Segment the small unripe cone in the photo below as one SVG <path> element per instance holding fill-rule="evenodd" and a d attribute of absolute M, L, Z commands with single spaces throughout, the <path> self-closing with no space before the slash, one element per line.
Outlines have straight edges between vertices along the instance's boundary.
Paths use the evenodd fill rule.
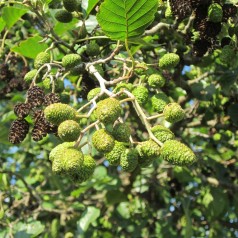
<path fill-rule="evenodd" d="M 98 95 L 101 91 L 101 89 L 97 87 L 98 88 L 95 88 L 89 91 L 89 92 L 87 96 L 87 100 L 89 101 L 91 100 Z M 97 98 L 98 102 L 100 100 L 106 99 L 108 96 L 105 94 L 104 94 Z"/>
<path fill-rule="evenodd" d="M 94 133 L 92 137 L 92 142 L 95 148 L 100 152 L 105 153 L 110 152 L 113 148 L 115 144 L 115 140 L 112 135 L 110 135 L 105 129 L 101 129 L 95 132 Z"/>
<path fill-rule="evenodd" d="M 118 166 L 120 164 L 120 160 L 122 153 L 124 153 L 126 149 L 126 148 L 122 142 L 115 141 L 115 144 L 113 148 L 110 152 L 106 153 L 105 154 L 106 159 L 107 159 L 110 165 L 114 166 Z"/>
<path fill-rule="evenodd" d="M 121 108 L 119 100 L 118 100 L 114 98 L 108 98 L 98 102 L 95 112 L 96 117 L 102 122 L 106 124 L 114 123 L 114 122 L 121 114 Z"/>
<path fill-rule="evenodd" d="M 126 124 L 125 123 L 121 124 L 123 123 L 119 123 L 115 125 L 112 131 L 112 134 L 117 141 L 124 142 L 129 142 L 129 140 L 131 133 L 130 127 Z"/>
<path fill-rule="evenodd" d="M 60 10 L 56 12 L 55 15 L 56 20 L 63 23 L 68 23 L 72 21 L 73 17 L 72 13 L 65 10 Z"/>
<path fill-rule="evenodd" d="M 75 143 L 73 142 L 66 142 L 62 143 L 58 145 L 54 148 L 51 151 L 49 155 L 49 160 L 53 162 L 55 158 L 62 157 L 63 157 L 65 149 L 72 148 L 74 148 Z"/>
<path fill-rule="evenodd" d="M 74 120 L 76 117 L 76 110 L 70 106 L 66 104 L 59 103 L 55 103 L 46 107 L 44 111 L 45 116 L 47 121 L 55 125 L 59 125 L 61 123 L 66 120 Z"/>
<path fill-rule="evenodd" d="M 36 57 L 34 61 L 34 66 L 37 70 L 38 69 L 45 64 L 50 62 L 50 54 L 46 52 L 40 52 Z"/>
<path fill-rule="evenodd" d="M 157 139 L 163 143 L 168 140 L 171 140 L 175 138 L 175 136 L 172 131 L 165 127 L 161 125 L 157 125 L 153 127 L 152 126 L 151 130 L 154 135 Z"/>
<path fill-rule="evenodd" d="M 169 140 L 165 142 L 161 148 L 161 158 L 167 161 L 172 164 L 176 165 L 183 166 L 189 165 L 196 161 L 196 157 L 192 150 L 188 147 L 182 143 L 178 141 L 174 140 Z"/>
<path fill-rule="evenodd" d="M 24 79 L 27 83 L 31 83 L 34 78 L 35 77 L 37 73 L 37 69 L 34 69 L 25 74 Z"/>
<path fill-rule="evenodd" d="M 89 155 L 84 155 L 84 159 L 83 163 L 79 169 L 75 172 L 71 174 L 70 173 L 70 178 L 76 183 L 81 183 L 87 180 L 92 176 L 94 171 L 96 167 L 96 163 L 94 159 Z"/>
<path fill-rule="evenodd" d="M 121 91 L 126 90 L 130 92 L 132 92 L 133 88 L 133 84 L 129 83 L 121 83 L 117 84 L 113 91 L 113 92 L 117 93 Z M 122 99 L 128 98 L 128 97 L 125 93 L 121 93 L 123 94 L 120 94 L 119 98 Z"/>
<path fill-rule="evenodd" d="M 155 111 L 159 113 L 163 112 L 164 109 L 167 104 L 169 104 L 170 101 L 166 94 L 162 92 L 160 92 L 156 94 L 151 98 L 152 107 Z"/>
<path fill-rule="evenodd" d="M 138 86 L 134 89 L 133 89 L 132 93 L 135 97 L 139 104 L 142 105 L 146 103 L 148 99 L 149 95 L 148 89 L 145 87 L 141 85 Z"/>
<path fill-rule="evenodd" d="M 123 171 L 130 172 L 134 171 L 138 164 L 138 153 L 136 149 L 128 149 L 121 155 L 120 164 L 121 166 Z"/>
<path fill-rule="evenodd" d="M 58 135 L 63 141 L 67 142 L 71 142 L 77 140 L 80 134 L 81 129 L 79 124 L 76 121 L 72 120 L 66 120 L 61 123 L 58 128 Z"/>
<path fill-rule="evenodd" d="M 159 67 L 162 69 L 171 69 L 177 66 L 180 60 L 180 58 L 177 54 L 173 53 L 168 53 L 164 55 L 163 55 L 159 61 Z"/>
<path fill-rule="evenodd" d="M 167 121 L 171 123 L 174 123 L 179 121 L 183 119 L 184 119 L 185 115 L 185 112 L 178 103 L 171 103 L 167 105 L 166 105 L 163 112 L 166 122 Z"/>
<path fill-rule="evenodd" d="M 163 87 L 165 83 L 165 78 L 160 74 L 153 74 L 149 76 L 148 80 L 148 84 L 150 87 L 157 88 Z"/>
<path fill-rule="evenodd" d="M 99 55 L 100 51 L 100 49 L 99 45 L 95 42 L 90 42 L 86 47 L 86 53 L 90 56 L 95 56 Z"/>
<path fill-rule="evenodd" d="M 78 150 L 73 148 L 74 149 L 67 149 L 65 150 L 64 159 L 65 163 L 64 164 L 64 169 L 66 173 L 66 174 L 70 175 L 77 172 L 83 164 L 84 158 L 83 154 L 82 152 Z"/>
<path fill-rule="evenodd" d="M 214 3 L 210 5 L 208 9 L 208 15 L 209 21 L 214 22 L 214 23 L 221 22 L 223 17 L 223 11 L 222 6 L 217 3 Z"/>
<path fill-rule="evenodd" d="M 77 10 L 78 4 L 77 0 L 63 0 L 63 3 L 64 7 L 68 12 L 72 12 Z"/>
<path fill-rule="evenodd" d="M 137 150 L 139 155 L 139 159 L 138 162 L 141 167 L 145 167 L 149 166 L 152 162 L 158 158 L 160 154 L 160 147 L 157 143 L 152 140 L 147 140 L 149 141 L 145 141 L 137 145 L 136 150 Z"/>
<path fill-rule="evenodd" d="M 77 54 L 69 54 L 65 55 L 62 59 L 62 64 L 66 69 L 67 70 L 74 68 L 76 66 L 81 63 L 81 56 Z"/>

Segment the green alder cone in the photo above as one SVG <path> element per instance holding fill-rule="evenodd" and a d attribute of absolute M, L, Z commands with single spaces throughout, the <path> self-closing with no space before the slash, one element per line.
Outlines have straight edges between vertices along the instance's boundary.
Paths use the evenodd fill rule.
<path fill-rule="evenodd" d="M 63 67 L 67 68 L 65 69 L 68 70 L 73 69 L 75 67 L 79 64 L 81 63 L 81 56 L 77 54 L 69 54 L 65 55 L 62 59 L 62 63 Z"/>
<path fill-rule="evenodd" d="M 115 144 L 115 140 L 112 135 L 108 133 L 105 129 L 102 129 L 95 131 L 92 137 L 92 143 L 96 150 L 100 152 L 105 153 L 110 152 L 113 148 Z"/>
<path fill-rule="evenodd" d="M 89 101 L 91 100 L 101 92 L 101 89 L 97 87 L 98 88 L 95 88 L 89 91 L 89 93 L 87 95 L 87 100 Z M 105 94 L 101 95 L 100 98 L 99 96 L 97 100 L 99 101 L 100 100 L 106 99 L 108 96 Z"/>
<path fill-rule="evenodd" d="M 66 174 L 70 176 L 70 175 L 75 173 L 79 170 L 83 163 L 84 159 L 83 153 L 75 148 L 73 149 L 70 148 L 65 150 L 64 161 L 64 170 Z"/>
<path fill-rule="evenodd" d="M 138 153 L 136 149 L 127 149 L 121 156 L 120 162 L 120 166 L 121 166 L 123 171 L 128 172 L 133 172 L 137 166 L 138 164 Z"/>
<path fill-rule="evenodd" d="M 118 166 L 120 164 L 120 160 L 122 153 L 124 153 L 126 149 L 126 146 L 125 148 L 124 143 L 120 142 L 115 140 L 115 144 L 113 148 L 110 152 L 106 153 L 105 154 L 106 159 L 107 159 L 110 165 L 114 166 Z"/>
<path fill-rule="evenodd" d="M 222 6 L 217 3 L 213 3 L 215 4 L 211 4 L 208 9 L 208 15 L 209 21 L 216 23 L 221 22 L 223 17 L 223 11 Z"/>
<path fill-rule="evenodd" d="M 66 104 L 60 103 L 55 103 L 46 107 L 44 111 L 44 114 L 47 121 L 55 125 L 59 125 L 61 123 L 66 120 L 74 120 L 76 119 L 76 115 L 77 113 L 75 109 L 70 106 Z"/>
<path fill-rule="evenodd" d="M 42 85 L 45 90 L 50 91 L 52 90 L 53 84 L 53 83 L 50 78 L 46 78 L 42 81 Z M 64 89 L 64 82 L 60 80 L 56 80 L 58 81 L 54 81 L 55 87 L 55 92 L 62 92 Z"/>
<path fill-rule="evenodd" d="M 115 121 L 121 114 L 121 106 L 119 100 L 118 100 L 114 98 L 108 98 L 98 102 L 97 107 L 95 111 L 95 116 L 96 114 L 97 119 L 106 124 L 110 124 L 115 122 Z"/>
<path fill-rule="evenodd" d="M 100 54 L 100 46 L 95 42 L 93 41 L 89 43 L 86 47 L 86 53 L 90 56 L 96 56 Z"/>
<path fill-rule="evenodd" d="M 77 0 L 63 0 L 63 4 L 65 9 L 69 12 L 77 11 L 78 5 L 78 4 Z"/>
<path fill-rule="evenodd" d="M 159 113 L 163 112 L 164 109 L 166 105 L 170 103 L 170 101 L 168 97 L 165 93 L 161 92 L 160 92 L 156 94 L 151 98 L 152 107 L 155 111 Z"/>
<path fill-rule="evenodd" d="M 149 76 L 148 81 L 148 85 L 153 88 L 159 88 L 164 86 L 166 81 L 165 82 L 165 78 L 160 74 L 153 74 Z"/>
<path fill-rule="evenodd" d="M 36 75 L 37 73 L 37 69 L 34 69 L 25 74 L 24 79 L 24 81 L 28 82 L 26 83 L 31 83 Z M 38 75 L 37 78 L 39 78 Z"/>
<path fill-rule="evenodd" d="M 55 19 L 60 22 L 63 23 L 68 23 L 72 21 L 73 17 L 72 13 L 65 10 L 60 10 L 56 12 L 55 15 Z"/>
<path fill-rule="evenodd" d="M 171 103 L 167 105 L 166 105 L 163 112 L 165 120 L 171 123 L 174 123 L 180 121 L 185 118 L 185 112 L 178 103 Z"/>
<path fill-rule="evenodd" d="M 83 163 L 79 169 L 75 172 L 71 174 L 70 173 L 70 178 L 76 183 L 81 183 L 89 179 L 93 174 L 96 167 L 96 163 L 94 159 L 89 155 L 84 155 L 84 159 Z"/>
<path fill-rule="evenodd" d="M 165 127 L 161 125 L 157 125 L 153 127 L 152 126 L 151 130 L 154 135 L 157 139 L 163 143 L 168 140 L 172 140 L 176 137 L 175 136 L 172 131 Z"/>
<path fill-rule="evenodd" d="M 137 86 L 134 90 L 133 88 L 132 94 L 133 94 L 140 105 L 144 105 L 148 100 L 149 96 L 149 92 L 147 88 L 141 85 Z"/>
<path fill-rule="evenodd" d="M 162 69 L 172 69 L 177 66 L 180 61 L 180 59 L 179 55 L 178 55 L 174 53 L 168 53 L 164 55 L 163 55 L 159 61 L 159 67 Z"/>
<path fill-rule="evenodd" d="M 122 83 L 124 82 L 117 84 L 113 91 L 115 93 L 117 93 L 121 91 L 126 90 L 130 92 L 132 92 L 133 88 L 133 84 L 129 83 Z M 122 99 L 128 98 L 127 94 L 123 93 L 122 94 L 121 93 L 119 97 L 122 101 Z"/>
<path fill-rule="evenodd" d="M 136 150 L 137 150 L 139 155 L 138 162 L 141 168 L 142 167 L 148 167 L 152 162 L 158 158 L 159 158 L 160 154 L 160 147 L 157 143 L 150 139 L 151 140 L 145 141 L 141 143 L 136 146 Z"/>
<path fill-rule="evenodd" d="M 37 70 L 38 69 L 45 64 L 50 62 L 50 54 L 46 52 L 40 52 L 36 57 L 34 61 L 34 66 Z"/>
<path fill-rule="evenodd" d="M 58 135 L 63 141 L 67 142 L 71 142 L 77 140 L 80 134 L 81 130 L 80 126 L 76 121 L 72 120 L 66 120 L 61 123 L 58 128 Z"/>
<path fill-rule="evenodd" d="M 188 147 L 184 144 L 178 141 L 174 140 L 169 140 L 165 142 L 161 148 L 161 153 L 160 157 L 165 160 L 174 165 L 183 166 L 189 165 L 196 161 L 196 157 L 193 151 Z"/>
<path fill-rule="evenodd" d="M 113 135 L 115 139 L 121 142 L 129 142 L 129 140 L 131 133 L 130 127 L 127 124 L 123 123 L 119 123 L 115 125 L 112 131 L 112 135 Z"/>

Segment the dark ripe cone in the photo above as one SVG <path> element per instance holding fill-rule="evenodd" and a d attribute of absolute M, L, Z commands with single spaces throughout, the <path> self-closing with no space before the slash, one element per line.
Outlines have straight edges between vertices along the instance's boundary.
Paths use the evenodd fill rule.
<path fill-rule="evenodd" d="M 34 86 L 28 90 L 27 95 L 28 102 L 33 106 L 31 107 L 34 107 L 42 105 L 42 104 L 44 100 L 44 96 L 45 96 L 44 92 L 41 88 L 37 86 Z"/>
<path fill-rule="evenodd" d="M 175 15 L 177 18 L 182 20 L 183 19 L 187 17 L 192 13 L 192 9 L 191 2 L 186 0 L 171 0 L 169 1 L 173 15 Z"/>
<path fill-rule="evenodd" d="M 31 104 L 27 103 L 19 103 L 17 104 L 16 104 L 14 108 L 14 112 L 17 117 L 23 119 L 21 118 L 25 118 L 28 114 L 29 115 L 31 108 Z"/>
<path fill-rule="evenodd" d="M 231 4 L 224 4 L 223 7 L 223 17 L 222 21 L 226 21 L 225 22 L 227 21 L 229 17 L 234 17 L 237 13 L 237 7 L 235 5 Z"/>
<path fill-rule="evenodd" d="M 46 119 L 45 119 L 43 110 L 36 110 L 33 115 L 34 121 L 35 122 L 34 126 L 32 130 L 32 137 L 34 141 L 38 141 L 40 140 L 47 135 L 47 128 L 48 128 Z"/>
<path fill-rule="evenodd" d="M 60 102 L 60 98 L 58 94 L 53 93 L 49 93 L 45 95 L 43 105 L 47 106 L 54 103 L 58 103 Z"/>
<path fill-rule="evenodd" d="M 28 122 L 24 119 L 18 119 L 14 121 L 13 121 L 10 128 L 9 135 L 9 139 L 10 143 L 15 144 L 17 144 L 23 141 L 25 138 L 29 130 L 29 126 Z"/>

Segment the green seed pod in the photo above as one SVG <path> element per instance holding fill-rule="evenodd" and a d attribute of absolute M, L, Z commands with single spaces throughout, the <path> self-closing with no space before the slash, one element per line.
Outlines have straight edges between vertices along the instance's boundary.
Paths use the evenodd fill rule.
<path fill-rule="evenodd" d="M 153 127 L 152 126 L 151 130 L 154 135 L 157 139 L 163 143 L 168 140 L 172 140 L 176 137 L 175 136 L 172 131 L 165 127 L 161 125 L 157 125 Z"/>
<path fill-rule="evenodd" d="M 98 119 L 102 122 L 106 124 L 110 124 L 115 122 L 115 121 L 121 114 L 121 108 L 120 103 L 117 99 L 113 98 L 108 98 L 98 102 L 97 107 L 95 111 L 95 114 L 97 118 Z"/>
<path fill-rule="evenodd" d="M 115 93 L 117 93 L 121 91 L 126 90 L 130 92 L 132 92 L 133 88 L 133 84 L 129 83 L 122 83 L 124 82 L 117 84 L 113 91 Z M 121 100 L 129 97 L 124 93 L 122 93 L 119 97 Z"/>
<path fill-rule="evenodd" d="M 63 0 L 63 4 L 65 9 L 69 12 L 77 11 L 78 4 L 77 0 Z"/>
<path fill-rule="evenodd" d="M 129 140 L 131 133 L 130 127 L 126 124 L 125 123 L 121 124 L 123 123 L 119 123 L 115 125 L 112 131 L 112 134 L 115 139 L 121 142 L 129 142 Z"/>
<path fill-rule="evenodd" d="M 152 107 L 155 111 L 159 113 L 163 112 L 164 109 L 166 105 L 170 103 L 170 101 L 166 94 L 162 92 L 160 92 L 158 93 L 151 98 Z"/>
<path fill-rule="evenodd" d="M 110 135 L 105 129 L 102 129 L 95 131 L 92 137 L 92 142 L 95 148 L 100 152 L 105 153 L 110 152 L 113 148 L 115 144 L 115 140 L 112 135 Z"/>
<path fill-rule="evenodd" d="M 37 69 L 34 69 L 25 74 L 24 79 L 24 81 L 28 82 L 26 83 L 31 83 L 34 78 L 35 77 L 37 73 Z M 39 78 L 39 76 L 36 77 Z"/>
<path fill-rule="evenodd" d="M 81 63 L 81 56 L 77 54 L 69 54 L 65 55 L 62 59 L 62 63 L 63 67 L 67 68 L 65 69 L 68 70 L 69 70 L 75 67 L 79 64 Z"/>
<path fill-rule="evenodd" d="M 138 153 L 136 149 L 128 149 L 123 153 L 122 153 L 120 161 L 120 165 L 121 165 L 123 171 L 130 172 L 134 171 L 138 164 Z"/>
<path fill-rule="evenodd" d="M 80 126 L 76 121 L 72 120 L 66 120 L 61 123 L 58 128 L 58 135 L 63 141 L 70 142 L 77 140 L 80 134 L 81 130 Z"/>
<path fill-rule="evenodd" d="M 65 10 L 58 10 L 55 14 L 55 19 L 60 22 L 63 23 L 68 23 L 72 21 L 73 17 L 72 13 Z"/>
<path fill-rule="evenodd" d="M 139 104 L 142 105 L 146 103 L 148 99 L 149 95 L 148 89 L 145 87 L 141 85 L 138 86 L 134 89 L 133 89 L 132 93 L 135 97 Z"/>
<path fill-rule="evenodd" d="M 182 143 L 178 141 L 174 140 L 169 140 L 165 142 L 161 148 L 161 158 L 167 161 L 172 164 L 180 166 L 184 166 L 189 165 L 196 161 L 196 157 L 193 151 L 188 147 Z"/>
<path fill-rule="evenodd" d="M 137 63 L 135 67 L 135 73 L 139 74 L 140 75 L 145 74 L 148 69 L 148 67 L 146 63 L 144 62 L 140 62 L 142 63 Z"/>
<path fill-rule="evenodd" d="M 159 61 L 159 67 L 162 69 L 171 69 L 177 66 L 180 61 L 180 59 L 179 55 L 178 55 L 174 53 L 168 53 L 164 55 L 163 55 Z"/>
<path fill-rule="evenodd" d="M 45 108 L 44 113 L 46 120 L 51 123 L 55 125 L 59 125 L 61 123 L 66 120 L 75 120 L 76 116 L 77 113 L 75 109 L 70 106 L 66 104 L 60 103 L 53 103 Z"/>
<path fill-rule="evenodd" d="M 84 159 L 83 163 L 79 169 L 79 170 L 74 173 L 70 174 L 70 178 L 76 183 L 81 183 L 89 179 L 93 174 L 96 167 L 96 163 L 94 159 L 89 155 L 84 155 Z"/>
<path fill-rule="evenodd" d="M 64 159 L 64 170 L 66 174 L 70 176 L 72 174 L 77 173 L 77 172 L 81 167 L 83 164 L 84 158 L 83 153 L 76 149 L 67 149 L 63 152 L 65 152 Z"/>
<path fill-rule="evenodd" d="M 92 41 L 86 46 L 86 51 L 87 55 L 92 56 L 96 56 L 100 54 L 100 47 L 96 42 Z"/>
<path fill-rule="evenodd" d="M 45 64 L 50 62 L 50 54 L 46 52 L 40 52 L 36 57 L 34 61 L 34 66 L 37 70 L 38 69 Z"/>
<path fill-rule="evenodd" d="M 84 39 L 87 35 L 88 34 L 87 31 L 85 24 L 83 23 L 79 30 L 78 37 L 80 39 Z"/>
<path fill-rule="evenodd" d="M 70 93 L 66 92 L 64 92 L 60 94 L 60 101 L 63 103 L 68 104 L 70 101 Z"/>
<path fill-rule="evenodd" d="M 136 146 L 136 150 L 137 150 L 139 155 L 138 162 L 141 168 L 142 167 L 148 167 L 152 162 L 158 158 L 159 158 L 160 154 L 160 147 L 157 143 L 152 140 L 148 140 L 141 143 Z"/>
<path fill-rule="evenodd" d="M 91 100 L 101 92 L 101 89 L 99 88 L 95 88 L 91 90 L 90 90 L 87 96 L 87 100 L 89 101 Z M 105 99 L 108 97 L 106 94 L 104 94 L 100 96 L 97 100 L 97 101 Z"/>
<path fill-rule="evenodd" d="M 160 74 L 156 73 L 158 74 L 153 74 L 149 76 L 148 81 L 148 85 L 153 88 L 159 88 L 164 86 L 166 81 L 164 77 Z"/>
<path fill-rule="evenodd" d="M 167 105 L 166 105 L 163 112 L 166 122 L 167 121 L 171 123 L 174 123 L 179 121 L 183 119 L 184 119 L 185 115 L 185 112 L 178 103 L 171 103 Z"/>
<path fill-rule="evenodd" d="M 122 153 L 124 153 L 126 149 L 126 148 L 122 142 L 119 142 L 115 140 L 115 144 L 113 148 L 110 152 L 104 154 L 110 165 L 114 166 L 118 166 L 120 164 L 120 160 Z"/>
<path fill-rule="evenodd" d="M 55 158 L 62 158 L 64 154 L 64 150 L 70 148 L 74 148 L 75 143 L 73 142 L 66 142 L 62 143 L 58 145 L 53 149 L 51 151 L 49 155 L 49 160 L 53 162 Z"/>
<path fill-rule="evenodd" d="M 209 21 L 216 23 L 221 22 L 223 17 L 223 11 L 222 6 L 217 3 L 214 3 L 210 5 L 208 9 L 208 15 Z"/>

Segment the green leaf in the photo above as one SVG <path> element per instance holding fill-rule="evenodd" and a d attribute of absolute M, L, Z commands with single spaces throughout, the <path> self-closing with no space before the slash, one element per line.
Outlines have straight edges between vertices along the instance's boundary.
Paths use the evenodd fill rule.
<path fill-rule="evenodd" d="M 96 220 L 100 215 L 100 210 L 97 208 L 91 206 L 90 205 L 82 215 L 80 219 L 77 223 L 77 229 L 79 234 L 83 234 L 87 230 L 89 226 L 92 222 L 96 221 Z"/>
<path fill-rule="evenodd" d="M 135 38 L 141 36 L 144 32 L 145 28 L 153 21 L 155 12 L 157 11 L 157 7 L 158 1 L 156 0 L 105 0 L 105 2 L 101 4 L 97 18 L 99 24 L 106 35 L 112 39 L 117 40 L 125 40 L 131 38 Z"/>
<path fill-rule="evenodd" d="M 89 0 L 88 2 L 88 6 L 86 12 L 88 16 L 90 13 L 99 1 L 100 0 Z"/>
<path fill-rule="evenodd" d="M 5 22 L 7 27 L 10 28 L 21 18 L 21 16 L 25 14 L 28 10 L 29 9 L 24 9 L 16 7 L 10 6 L 12 7 L 4 7 L 2 10 L 2 17 Z"/>
<path fill-rule="evenodd" d="M 23 56 L 31 58 L 35 58 L 37 54 L 47 49 L 47 44 L 43 43 L 39 43 L 43 38 L 37 35 L 36 36 L 28 38 L 27 40 L 21 42 L 19 46 L 15 46 L 11 48 L 12 51 L 17 53 Z"/>
<path fill-rule="evenodd" d="M 1 33 L 4 28 L 6 24 L 4 20 L 2 19 L 4 18 L 0 18 L 0 31 Z"/>

